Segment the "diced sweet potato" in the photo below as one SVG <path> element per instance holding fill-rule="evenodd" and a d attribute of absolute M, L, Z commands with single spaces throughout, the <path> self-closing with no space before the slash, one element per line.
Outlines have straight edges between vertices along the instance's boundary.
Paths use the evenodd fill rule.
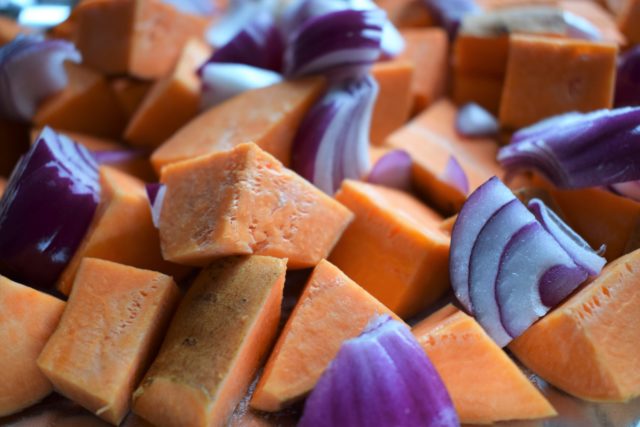
<path fill-rule="evenodd" d="M 640 297 L 638 276 L 640 272 L 640 249 L 622 257 L 605 267 L 600 275 L 572 296 L 567 301 L 536 323 L 510 344 L 509 348 L 525 365 L 544 379 L 564 391 L 584 399 L 599 401 L 625 401 L 640 395 L 640 359 L 637 352 L 640 347 Z"/>
<path fill-rule="evenodd" d="M 449 238 L 437 228 L 443 218 L 405 192 L 356 181 L 345 180 L 335 198 L 355 214 L 355 219 L 347 228 L 331 254 L 329 260 L 387 307 L 405 319 L 415 314 L 440 298 L 449 288 L 448 264 Z"/>
<path fill-rule="evenodd" d="M 412 63 L 404 60 L 381 62 L 374 65 L 371 71 L 371 75 L 378 82 L 379 90 L 376 100 L 371 121 L 370 138 L 372 144 L 379 145 L 383 143 L 388 135 L 405 124 L 409 117 L 412 103 L 412 92 L 411 83 L 414 70 Z"/>
<path fill-rule="evenodd" d="M 228 150 L 239 144 L 252 141 L 288 166 L 290 161 L 292 143 L 300 123 L 309 109 L 323 92 L 325 85 L 324 79 L 317 77 L 294 81 L 289 81 L 263 88 L 242 93 L 199 115 L 177 132 L 153 153 L 151 158 L 153 166 L 158 172 L 168 164 L 210 153 Z"/>
<path fill-rule="evenodd" d="M 118 425 L 128 412 L 131 395 L 148 365 L 164 333 L 179 297 L 179 290 L 171 277 L 159 273 L 92 258 L 85 258 L 78 271 L 68 303 L 58 327 L 47 343 L 38 359 L 38 365 L 57 390 L 109 422 Z"/>
<path fill-rule="evenodd" d="M 402 128 L 393 133 L 387 140 L 388 145 L 393 148 L 403 149 L 409 153 L 413 160 L 413 179 L 417 189 L 426 196 L 432 205 L 447 214 L 455 213 L 466 199 L 466 194 L 443 178 L 443 173 L 451 157 L 454 156 L 467 175 L 470 191 L 472 191 L 492 176 L 496 175 L 501 176 L 502 172 L 495 158 L 498 148 L 496 143 L 489 139 L 469 139 L 461 137 L 454 128 L 457 109 L 449 100 L 441 100 L 422 113 Z"/>
<path fill-rule="evenodd" d="M 118 101 L 128 120 L 132 118 L 138 108 L 142 103 L 152 86 L 152 83 L 148 81 L 139 80 L 128 77 L 119 77 L 111 80 L 111 87 Z"/>
<path fill-rule="evenodd" d="M 561 9 L 572 13 L 585 19 L 594 25 L 599 31 L 604 41 L 615 43 L 619 45 L 625 45 L 627 41 L 625 34 L 629 39 L 631 43 L 631 37 L 626 31 L 624 26 L 621 26 L 622 34 L 618 26 L 621 22 L 621 15 L 619 15 L 617 26 L 615 17 L 595 1 L 573 0 L 560 0 L 559 5 Z M 631 25 L 632 28 L 637 28 L 637 25 Z M 636 39 L 633 43 L 640 41 Z M 633 3 L 633 1 L 629 1 L 628 3 Z M 599 3 L 603 3 L 601 0 Z"/>
<path fill-rule="evenodd" d="M 156 82 L 130 121 L 125 132 L 125 139 L 133 145 L 151 148 L 156 148 L 175 133 L 181 127 L 198 114 L 201 94 L 200 81 L 196 74 L 197 68 L 209 58 L 211 49 L 198 39 L 191 39 L 186 44 L 175 68 L 172 73 Z"/>
<path fill-rule="evenodd" d="M 312 389 L 345 340 L 358 336 L 374 315 L 387 314 L 399 320 L 397 316 L 329 262 L 323 260 L 315 268 L 294 310 L 286 324 L 268 360 L 250 403 L 253 408 L 266 411 L 276 411 L 293 402 L 301 399 Z"/>
<path fill-rule="evenodd" d="M 119 138 L 125 125 L 125 116 L 107 80 L 101 75 L 85 66 L 72 63 L 66 63 L 65 68 L 69 77 L 69 82 L 66 88 L 44 101 L 39 107 L 33 119 L 33 123 L 38 127 L 50 126 L 54 128 L 110 138 Z"/>
<path fill-rule="evenodd" d="M 134 412 L 157 426 L 179 426 L 204 427 L 224 425 L 247 390 L 262 360 L 276 335 L 279 319 L 287 261 L 270 257 L 250 256 L 228 258 L 214 262 L 202 271 L 185 296 L 172 322 L 159 354 L 134 395 Z"/>
<path fill-rule="evenodd" d="M 58 280 L 57 289 L 64 294 L 69 295 L 82 260 L 86 257 L 98 258 L 136 267 L 163 272 L 179 279 L 185 276 L 189 269 L 166 261 L 162 258 L 158 231 L 152 222 L 149 203 L 143 182 L 109 167 L 100 168 L 101 200 L 93 220 L 81 244 Z"/>
<path fill-rule="evenodd" d="M 42 399 L 52 391 L 52 386 L 48 379 L 41 373 L 36 363 L 39 354 L 56 327 L 64 309 L 65 303 L 58 299 L 0 276 L 0 344 L 0 367 L 0 417 L 14 413 L 28 407 Z"/>
<path fill-rule="evenodd" d="M 77 46 L 82 54 L 85 63 L 107 74 L 127 74 L 144 79 L 152 79 L 162 77 L 168 74 L 174 66 L 185 42 L 191 37 L 202 38 L 208 21 L 199 16 L 179 12 L 175 7 L 159 0 L 88 0 L 77 6 Z"/>
<path fill-rule="evenodd" d="M 161 178 L 167 189 L 160 217 L 160 236 L 165 259 L 190 265 L 205 265 L 214 259 L 230 255 L 255 254 L 288 258 L 291 269 L 311 267 L 327 256 L 352 218 L 352 213 L 339 203 L 287 168 L 254 143 L 239 145 L 231 151 L 221 152 L 169 165 L 163 171 Z"/>
<path fill-rule="evenodd" d="M 492 340 L 475 320 L 451 305 L 448 305 L 413 327 L 413 332 L 436 369 L 449 393 L 462 423 L 487 424 L 506 420 L 543 418 L 556 415 L 555 410 L 504 351 Z"/>
<path fill-rule="evenodd" d="M 405 49 L 398 58 L 413 62 L 414 68 L 412 83 L 413 102 L 412 109 L 412 114 L 416 114 L 429 106 L 446 93 L 447 87 L 448 53 L 449 42 L 446 32 L 440 28 L 418 28 L 414 29 L 406 29 L 401 32 L 405 42 Z"/>
<path fill-rule="evenodd" d="M 433 26 L 437 23 L 425 5 L 423 1 L 419 0 L 377 0 L 376 4 L 385 11 L 389 20 L 398 28 L 407 28 L 428 27 Z"/>
<path fill-rule="evenodd" d="M 570 111 L 590 111 L 603 108 L 610 108 L 612 104 L 616 69 L 617 46 L 612 44 L 596 43 L 581 40 L 519 35 L 512 35 L 510 41 L 507 71 L 501 101 L 499 118 L 502 126 L 512 129 L 516 129 L 527 126 L 547 117 Z"/>

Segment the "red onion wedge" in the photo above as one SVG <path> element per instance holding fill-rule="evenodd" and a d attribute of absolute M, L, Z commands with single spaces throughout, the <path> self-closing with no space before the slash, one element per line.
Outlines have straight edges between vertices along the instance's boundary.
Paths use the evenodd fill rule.
<path fill-rule="evenodd" d="M 281 75 L 272 71 L 243 64 L 219 63 L 209 63 L 202 68 L 202 84 L 201 109 L 204 110 L 216 105 L 236 95 L 245 91 L 265 87 L 282 81 L 283 79 Z"/>
<path fill-rule="evenodd" d="M 468 138 L 485 137 L 489 137 L 497 135 L 499 128 L 497 120 L 491 113 L 476 103 L 471 102 L 462 106 L 458 111 L 455 124 L 457 132 L 461 135 Z"/>
<path fill-rule="evenodd" d="M 156 183 L 147 183 L 146 186 L 146 190 L 150 205 L 152 218 L 153 223 L 156 228 L 159 228 L 160 213 L 165 196 L 166 192 L 166 187 L 164 184 Z"/>
<path fill-rule="evenodd" d="M 451 38 L 454 38 L 457 32 L 463 17 L 466 15 L 480 12 L 481 10 L 474 0 L 423 0 L 423 2 L 439 23 L 447 32 Z"/>
<path fill-rule="evenodd" d="M 640 105 L 640 45 L 636 45 L 625 52 L 621 53 L 618 59 L 614 101 L 616 107 L 631 106 Z"/>
<path fill-rule="evenodd" d="M 0 274 L 34 287 L 50 290 L 82 240 L 91 221 L 99 200 L 98 166 L 88 150 L 77 144 L 61 138 L 49 128 L 45 127 L 32 147 L 18 163 L 9 180 L 6 191 L 0 202 Z"/>
<path fill-rule="evenodd" d="M 534 197 L 528 203 L 528 207 L 538 221 L 546 230 L 570 256 L 575 263 L 586 271 L 591 276 L 598 275 L 606 263 L 606 259 L 598 254 L 604 252 L 603 246 L 597 252 L 592 249 L 587 242 L 566 224 L 555 212 L 545 205 L 543 201 Z"/>
<path fill-rule="evenodd" d="M 366 180 L 371 183 L 407 191 L 411 190 L 411 181 L 412 159 L 406 151 L 402 150 L 393 150 L 382 156 L 375 164 L 372 168 Z"/>
<path fill-rule="evenodd" d="M 306 402 L 299 427 L 319 427 L 340 426 L 359 427 L 384 426 L 407 427 L 447 427 L 459 426 L 459 420 L 448 393 L 437 372 L 407 326 L 386 316 L 381 316 L 371 322 L 360 336 L 343 343 L 337 355 L 322 376 Z"/>
<path fill-rule="evenodd" d="M 599 261 L 594 259 L 594 253 L 578 245 L 583 240 L 563 223 L 548 224 L 551 220 L 547 211 L 543 212 L 546 224 L 553 230 L 550 234 L 530 211 L 494 176 L 470 195 L 459 214 L 452 232 L 450 259 L 450 269 L 452 286 L 456 295 L 498 345 L 505 346 L 561 301 L 586 280 L 589 274 L 586 267 L 597 269 Z M 542 206 L 536 201 L 533 206 L 537 214 Z"/>
<path fill-rule="evenodd" d="M 462 167 L 457 160 L 453 155 L 451 155 L 443 172 L 441 177 L 443 181 L 448 183 L 456 188 L 463 194 L 468 194 L 469 190 L 469 184 L 467 176 Z"/>
<path fill-rule="evenodd" d="M 11 42 L 0 48 L 0 115 L 10 119 L 25 121 L 30 121 L 35 112 L 38 105 L 43 99 L 63 89 L 67 84 L 68 78 L 63 65 L 65 61 L 81 62 L 81 55 L 71 42 L 63 40 L 46 40 L 36 36 L 18 36 Z"/>
<path fill-rule="evenodd" d="M 603 186 L 640 179 L 640 162 L 636 161 L 640 156 L 640 108 L 627 107 L 611 110 L 600 110 L 588 113 L 568 113 L 545 120 L 515 133 L 510 144 L 499 151 L 497 160 L 510 172 L 525 169 L 538 170 L 559 188 L 579 188 L 597 186 Z"/>
<path fill-rule="evenodd" d="M 369 132 L 372 112 L 378 90 L 377 82 L 370 75 L 354 80 L 347 80 L 333 85 L 327 92 L 311 109 L 303 121 L 294 140 L 292 158 L 293 169 L 328 194 L 332 194 L 337 190 L 344 179 L 362 179 L 369 171 Z"/>
<path fill-rule="evenodd" d="M 258 16 L 266 12 L 273 15 L 279 3 L 277 0 L 229 0 L 226 12 L 207 30 L 206 39 L 213 47 L 218 48 L 222 47 L 227 43 Z M 172 0 L 176 2 L 182 0 Z"/>

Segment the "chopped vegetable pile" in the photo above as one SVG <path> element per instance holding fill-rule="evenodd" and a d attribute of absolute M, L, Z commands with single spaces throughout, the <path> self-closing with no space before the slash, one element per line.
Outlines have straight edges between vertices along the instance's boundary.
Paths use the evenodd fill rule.
<path fill-rule="evenodd" d="M 625 402 L 640 396 L 640 26 L 640 1 L 528 0 L 81 0 L 65 21 L 49 28 L 29 28 L 0 16 L 0 367 L 0 424 L 47 418 L 43 408 L 71 403 L 83 421 L 128 426 L 359 426 L 444 427 L 563 416 L 521 366 L 559 390 L 586 401 Z"/>

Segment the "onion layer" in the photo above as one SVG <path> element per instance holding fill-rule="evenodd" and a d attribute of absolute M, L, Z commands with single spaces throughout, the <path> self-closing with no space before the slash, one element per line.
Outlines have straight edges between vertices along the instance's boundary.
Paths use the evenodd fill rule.
<path fill-rule="evenodd" d="M 393 150 L 379 158 L 371 170 L 367 178 L 367 182 L 407 191 L 411 189 L 411 181 L 412 159 L 406 151 L 402 150 Z"/>
<path fill-rule="evenodd" d="M 498 134 L 499 126 L 497 120 L 492 114 L 476 103 L 471 102 L 464 105 L 459 109 L 456 118 L 455 124 L 457 132 L 462 136 L 471 138 L 478 137 L 489 137 Z"/>
<path fill-rule="evenodd" d="M 156 228 L 159 228 L 160 214 L 163 202 L 165 197 L 166 191 L 166 187 L 164 184 L 156 183 L 148 183 L 145 187 L 149 201 L 153 223 Z"/>
<path fill-rule="evenodd" d="M 343 343 L 336 357 L 323 374 L 306 402 L 299 427 L 347 426 L 354 427 L 386 426 L 409 427 L 417 426 L 432 427 L 459 426 L 458 418 L 445 386 L 428 358 L 406 325 L 385 316 L 373 321 L 360 336 Z"/>

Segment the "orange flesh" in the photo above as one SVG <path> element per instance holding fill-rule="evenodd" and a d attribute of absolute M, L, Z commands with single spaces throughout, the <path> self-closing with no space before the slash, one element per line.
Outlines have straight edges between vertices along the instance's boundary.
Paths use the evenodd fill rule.
<path fill-rule="evenodd" d="M 638 278 L 640 271 L 640 250 L 636 250 L 609 264 L 598 277 L 581 289 L 560 306 L 535 324 L 522 335 L 511 343 L 509 347 L 519 360 L 541 377 L 562 390 L 580 398 L 597 401 L 626 401 L 640 395 L 640 358 L 638 352 L 640 345 L 640 282 Z"/>
<path fill-rule="evenodd" d="M 134 395 L 134 412 L 158 426 L 185 426 L 200 427 L 224 425 L 243 396 L 276 335 L 279 320 L 286 266 L 286 261 L 269 257 L 252 256 L 228 258 L 215 262 L 203 270 L 185 296 L 173 320 L 159 354 Z"/>
<path fill-rule="evenodd" d="M 627 40 L 631 42 L 632 37 L 620 20 L 620 18 L 616 24 L 616 20 L 609 11 L 605 9 L 602 5 L 592 1 L 574 0 L 560 0 L 559 7 L 564 10 L 584 18 L 594 25 L 599 31 L 602 37 L 603 41 L 614 43 L 622 46 L 626 44 Z M 633 29 L 638 29 L 637 25 L 633 25 Z M 627 1 L 626 4 L 633 3 L 633 1 Z M 638 39 L 632 42 L 637 43 L 640 39 Z"/>
<path fill-rule="evenodd" d="M 502 349 L 497 346 L 474 319 L 449 304 L 413 327 L 413 332 L 441 377 L 450 395 L 462 423 L 488 424 L 499 421 L 521 419 L 537 419 L 556 415 L 555 410 Z"/>
<path fill-rule="evenodd" d="M 10 415 L 30 406 L 42 399 L 52 391 L 52 386 L 48 379 L 40 372 L 36 363 L 36 359 L 58 323 L 65 306 L 63 301 L 0 276 L 0 344 L 0 367 L 0 416 Z"/>
<path fill-rule="evenodd" d="M 132 266 L 166 273 L 180 279 L 190 271 L 187 267 L 179 266 L 166 261 L 162 258 L 158 231 L 152 222 L 149 203 L 143 182 L 109 167 L 100 168 L 101 200 L 91 225 L 82 243 L 59 278 L 57 285 L 58 290 L 66 295 L 70 294 L 79 267 L 85 257 L 99 258 Z"/>
<path fill-rule="evenodd" d="M 293 139 L 300 123 L 308 110 L 322 93 L 325 87 L 324 79 L 317 77 L 302 80 L 285 82 L 260 89 L 244 92 L 204 112 L 185 125 L 154 152 L 151 158 L 152 163 L 158 173 L 165 165 L 199 156 L 231 149 L 240 144 L 252 141 L 282 162 L 285 166 L 289 165 Z"/>
<path fill-rule="evenodd" d="M 0 16 L 0 46 L 7 44 L 11 41 L 18 35 L 25 32 L 25 29 L 20 26 L 15 20 L 5 16 Z"/>
<path fill-rule="evenodd" d="M 430 27 L 435 25 L 435 21 L 428 10 L 420 0 L 377 0 L 376 5 L 385 11 L 389 20 L 398 28 Z"/>
<path fill-rule="evenodd" d="M 149 81 L 136 80 L 128 77 L 121 77 L 112 80 L 111 85 L 112 89 L 115 94 L 118 101 L 128 120 L 133 116 L 138 108 L 141 104 L 148 93 L 152 85 Z"/>
<path fill-rule="evenodd" d="M 238 145 L 235 149 L 173 164 L 163 170 L 161 181 L 168 186 L 160 218 L 160 234 L 164 259 L 190 265 L 205 265 L 212 260 L 230 255 L 255 254 L 288 258 L 290 268 L 312 267 L 328 255 L 353 216 L 349 210 L 293 172 L 283 167 L 281 163 L 253 143 Z"/>
<path fill-rule="evenodd" d="M 85 258 L 79 268 L 67 306 L 58 327 L 38 358 L 38 365 L 59 392 L 88 409 L 107 421 L 118 425 L 128 412 L 131 394 L 144 373 L 170 319 L 179 297 L 179 291 L 171 277 L 152 271 L 144 270 L 93 258 Z"/>
<path fill-rule="evenodd" d="M 314 270 L 298 302 L 284 328 L 267 362 L 250 404 L 252 408 L 265 411 L 277 411 L 289 404 L 302 399 L 313 387 L 323 372 L 337 353 L 342 342 L 360 334 L 371 318 L 377 314 L 387 314 L 399 320 L 397 316 L 329 262 L 322 260 Z"/>
<path fill-rule="evenodd" d="M 353 212 L 355 217 L 332 252 L 329 260 L 387 307 L 403 318 L 410 317 L 434 302 L 444 294 L 449 287 L 448 266 L 449 238 L 438 229 L 441 217 L 422 203 L 403 192 L 357 181 L 345 180 L 335 198 Z"/>

